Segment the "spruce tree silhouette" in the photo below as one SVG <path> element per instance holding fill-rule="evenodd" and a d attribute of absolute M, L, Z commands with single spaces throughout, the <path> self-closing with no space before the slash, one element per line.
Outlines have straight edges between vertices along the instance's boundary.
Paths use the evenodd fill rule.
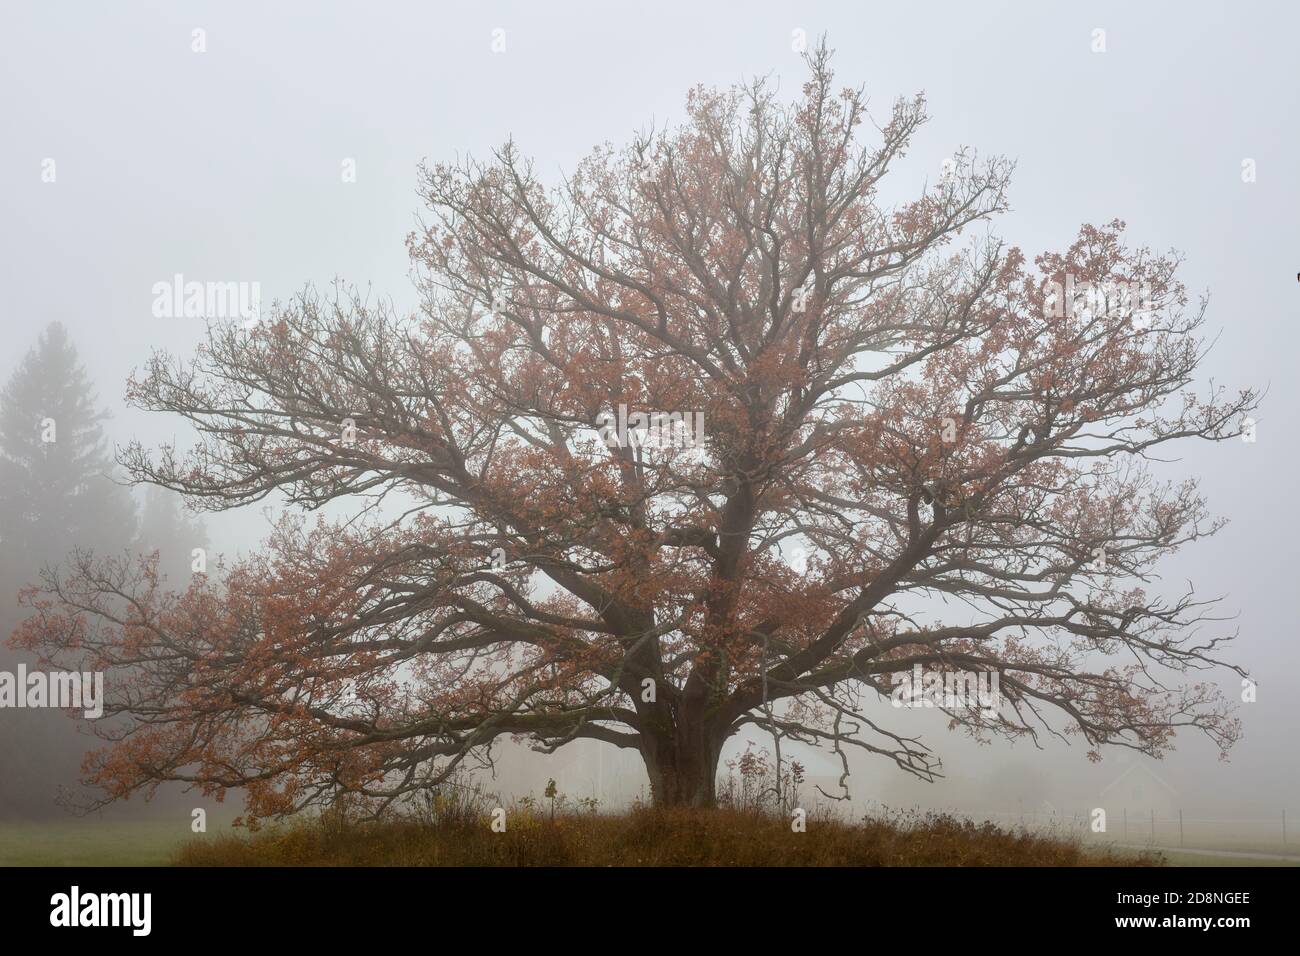
<path fill-rule="evenodd" d="M 51 323 L 11 377 L 0 397 L 0 533 L 10 549 L 18 548 L 25 564 L 62 558 L 72 546 L 115 551 L 132 545 L 136 533 L 136 513 L 129 491 L 113 481 L 114 464 L 101 424 L 109 414 L 97 407 L 97 397 L 64 327 L 58 322 Z"/>
<path fill-rule="evenodd" d="M 56 321 L 47 326 L 0 393 L 0 634 L 7 635 L 19 621 L 17 591 L 35 582 L 42 565 L 58 562 L 75 548 L 118 554 L 136 544 L 136 510 L 129 489 L 113 481 L 114 462 L 101 424 L 109 415 L 100 408 L 92 385 L 65 328 Z M 76 784 L 80 758 L 93 744 L 56 710 L 4 709 L 0 717 L 0 817 L 48 815 L 56 810 L 54 799 L 58 786 Z M 14 671 L 19 663 L 35 668 L 34 656 L 9 650 L 0 640 L 0 670 Z"/>

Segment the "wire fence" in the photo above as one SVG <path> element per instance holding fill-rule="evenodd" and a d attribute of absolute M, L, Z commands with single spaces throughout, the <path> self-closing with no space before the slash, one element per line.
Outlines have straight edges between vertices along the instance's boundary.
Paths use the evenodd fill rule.
<path fill-rule="evenodd" d="M 1089 841 L 1151 846 L 1155 848 L 1199 848 L 1217 851 L 1263 852 L 1300 858 L 1300 834 L 1295 832 L 1296 817 L 1279 810 L 1275 816 L 1240 817 L 1217 817 L 1191 816 L 1182 809 L 1105 808 L 1104 819 L 1093 809 L 1070 811 L 1050 809 L 967 812 L 960 814 L 976 820 L 987 819 L 1002 826 L 1083 839 Z"/>

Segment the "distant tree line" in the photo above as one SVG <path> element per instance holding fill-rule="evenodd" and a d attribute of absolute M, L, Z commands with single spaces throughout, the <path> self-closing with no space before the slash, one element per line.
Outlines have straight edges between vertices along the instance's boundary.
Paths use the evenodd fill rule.
<path fill-rule="evenodd" d="M 181 511 L 179 495 L 149 485 L 140 507 L 118 471 L 103 425 L 110 415 L 102 406 L 64 326 L 56 322 L 48 325 L 11 375 L 0 396 L 0 637 L 7 637 L 19 621 L 18 591 L 36 582 L 41 568 L 58 563 L 76 549 L 107 555 L 129 553 L 146 556 L 157 552 L 158 571 L 172 588 L 183 589 L 191 573 L 193 549 L 208 547 L 204 525 Z M 77 731 L 76 725 L 56 709 L 0 709 L 0 819 L 33 818 L 61 813 L 55 800 L 60 787 L 75 789 L 82 755 L 103 743 Z M 21 662 L 31 670 L 38 664 L 32 655 L 9 648 L 0 639 L 0 671 L 14 672 Z"/>

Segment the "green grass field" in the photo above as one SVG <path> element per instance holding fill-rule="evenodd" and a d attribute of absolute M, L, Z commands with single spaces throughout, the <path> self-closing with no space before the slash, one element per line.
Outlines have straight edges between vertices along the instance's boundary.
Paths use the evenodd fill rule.
<path fill-rule="evenodd" d="M 195 834 L 190 831 L 188 817 L 178 816 L 174 821 L 97 821 L 80 819 L 33 823 L 0 823 L 0 866 L 155 866 L 172 864 L 183 846 L 192 842 L 197 843 L 229 832 L 229 824 L 209 822 L 209 834 Z"/>
<path fill-rule="evenodd" d="M 78 822 L 0 824 L 0 866 L 58 865 L 63 866 L 144 865 L 165 865 L 171 862 L 180 846 L 191 836 L 182 825 L 153 822 Z"/>

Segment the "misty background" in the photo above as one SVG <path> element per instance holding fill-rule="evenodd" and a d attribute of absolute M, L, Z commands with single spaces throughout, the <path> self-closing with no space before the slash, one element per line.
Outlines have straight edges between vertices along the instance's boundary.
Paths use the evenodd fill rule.
<path fill-rule="evenodd" d="M 1161 477 L 1198 477 L 1213 513 L 1230 520 L 1223 532 L 1163 562 L 1169 592 L 1190 581 L 1201 598 L 1223 595 L 1240 636 L 1225 656 L 1258 680 L 1258 702 L 1240 705 L 1245 737 L 1223 763 L 1210 741 L 1186 734 L 1160 763 L 1109 750 L 1099 765 L 1053 738 L 979 746 L 925 711 L 877 711 L 894 728 L 918 733 L 944 760 L 945 780 L 922 785 L 883 760 L 852 756 L 854 805 L 926 806 L 977 812 L 1087 808 L 1122 799 L 1209 816 L 1273 819 L 1286 807 L 1300 821 L 1300 762 L 1297 758 L 1297 516 L 1292 504 L 1300 459 L 1293 431 L 1300 335 L 1300 74 L 1294 53 L 1300 13 L 1281 4 L 790 3 L 706 4 L 506 3 L 463 5 L 332 3 L 15 3 L 0 12 L 0 275 L 8 298 L 0 314 L 0 380 L 23 394 L 93 393 L 105 443 L 189 441 L 184 422 L 126 408 L 126 379 L 156 347 L 186 358 L 203 339 L 203 319 L 154 317 L 153 286 L 181 273 L 188 282 L 259 282 L 263 304 L 339 277 L 407 309 L 416 307 L 404 242 L 417 216 L 416 164 L 484 155 L 510 137 L 553 183 L 597 145 L 681 120 L 687 89 L 771 74 L 792 97 L 805 76 L 792 31 L 827 35 L 841 83 L 866 86 L 879 121 L 897 96 L 925 91 L 932 119 L 887 182 L 883 202 L 916 195 L 960 145 L 1015 159 L 1010 211 L 991 228 L 1030 255 L 1067 246 L 1081 223 L 1125 219 L 1129 244 L 1185 253 L 1182 277 L 1192 295 L 1208 291 L 1214 348 L 1202 366 L 1202 383 L 1267 387 L 1255 443 L 1182 444 Z M 13 592 L 71 539 L 108 550 L 162 548 L 180 587 L 193 546 L 229 556 L 258 547 L 276 505 L 191 517 L 142 489 L 102 489 L 93 522 L 32 534 L 40 549 L 0 540 L 4 637 L 15 619 Z M 55 788 L 75 783 L 78 756 L 94 742 L 58 712 L 0 710 L 0 819 L 56 815 Z M 617 806 L 647 789 L 638 756 L 583 740 L 550 759 L 507 747 L 495 789 L 539 794 L 551 776 L 566 794 Z M 69 388 L 74 371 L 22 375 L 25 360 L 55 322 L 84 370 L 85 388 Z M 838 761 L 789 746 L 814 781 L 833 793 Z M 175 793 L 113 812 L 160 813 L 199 802 Z M 0 520 L 15 520 L 18 480 L 5 471 Z M 1233 700 L 1241 694 L 1234 674 L 1216 674 Z M 0 414 L 30 406 L 5 392 Z M 0 648 L 0 669 L 12 669 L 21 656 Z M 10 451 L 9 428 L 0 425 L 0 453 Z M 723 762 L 746 746 L 733 738 Z"/>

